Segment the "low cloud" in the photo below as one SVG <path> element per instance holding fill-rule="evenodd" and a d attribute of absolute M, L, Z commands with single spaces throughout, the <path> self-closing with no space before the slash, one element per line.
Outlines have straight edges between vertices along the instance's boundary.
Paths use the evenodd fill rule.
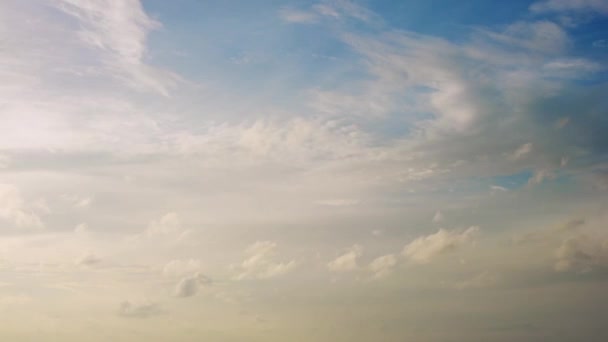
<path fill-rule="evenodd" d="M 183 298 L 195 296 L 198 292 L 200 287 L 204 285 L 208 285 L 212 283 L 212 279 L 199 273 L 198 273 L 191 276 L 181 279 L 177 284 L 174 291 L 174 296 Z"/>
<path fill-rule="evenodd" d="M 291 271 L 295 268 L 296 264 L 295 260 L 280 262 L 275 260 L 277 243 L 270 241 L 258 241 L 248 247 L 245 251 L 246 258 L 243 261 L 237 268 L 239 273 L 235 278 L 239 280 L 248 279 L 264 279 L 271 278 L 283 275 Z"/>
<path fill-rule="evenodd" d="M 437 233 L 426 236 L 419 237 L 404 247 L 402 254 L 407 258 L 418 263 L 427 263 L 439 256 L 456 250 L 473 242 L 475 236 L 480 229 L 477 227 L 473 226 L 461 232 L 454 230 L 450 230 L 440 229 Z"/>
<path fill-rule="evenodd" d="M 392 273 L 397 264 L 397 257 L 393 254 L 389 254 L 387 255 L 381 256 L 375 259 L 371 262 L 369 266 L 369 270 L 373 273 L 373 278 L 381 278 L 386 276 Z"/>
<path fill-rule="evenodd" d="M 335 259 L 331 261 L 327 264 L 328 269 L 333 272 L 341 273 L 354 271 L 359 269 L 358 260 L 361 255 L 363 250 L 361 246 L 357 245 L 354 245 L 345 253 L 339 256 Z"/>

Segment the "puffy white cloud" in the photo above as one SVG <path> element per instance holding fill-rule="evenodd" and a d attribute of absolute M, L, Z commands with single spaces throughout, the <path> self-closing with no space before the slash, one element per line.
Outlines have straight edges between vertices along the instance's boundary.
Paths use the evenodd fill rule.
<path fill-rule="evenodd" d="M 270 241 L 257 241 L 248 247 L 245 251 L 246 258 L 236 269 L 240 272 L 235 278 L 239 280 L 246 279 L 264 279 L 271 278 L 286 274 L 295 268 L 296 264 L 295 260 L 291 260 L 287 262 L 281 262 L 275 261 L 277 243 Z"/>
<path fill-rule="evenodd" d="M 369 265 L 369 269 L 373 274 L 373 278 L 381 278 L 386 276 L 393 272 L 393 270 L 397 264 L 397 257 L 393 254 L 389 254 L 387 255 L 381 256 L 373 260 Z"/>
<path fill-rule="evenodd" d="M 328 269 L 333 272 L 349 272 L 354 271 L 359 269 L 358 260 L 362 254 L 363 250 L 362 247 L 358 245 L 354 245 L 345 253 L 339 256 L 335 259 L 331 261 L 326 265 Z"/>
<path fill-rule="evenodd" d="M 472 243 L 476 234 L 479 230 L 479 227 L 473 226 L 461 232 L 456 230 L 449 230 L 441 229 L 436 233 L 426 236 L 419 237 L 405 246 L 402 253 L 407 258 L 418 263 L 427 263 L 436 257 L 443 254 L 454 251 L 465 245 Z"/>

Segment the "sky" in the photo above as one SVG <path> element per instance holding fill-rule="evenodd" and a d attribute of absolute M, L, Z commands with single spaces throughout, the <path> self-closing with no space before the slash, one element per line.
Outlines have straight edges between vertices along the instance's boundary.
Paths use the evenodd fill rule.
<path fill-rule="evenodd" d="M 511 1 L 385 0 L 204 0 L 5 0 L 0 5 L 0 341 L 220 341 L 420 342 L 607 341 L 608 259 L 608 0 L 515 0 Z"/>

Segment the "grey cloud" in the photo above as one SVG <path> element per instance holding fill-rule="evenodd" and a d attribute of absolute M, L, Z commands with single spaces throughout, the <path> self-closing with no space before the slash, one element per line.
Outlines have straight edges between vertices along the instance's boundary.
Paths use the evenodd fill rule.
<path fill-rule="evenodd" d="M 140 302 L 124 301 L 119 305 L 118 314 L 125 317 L 145 318 L 162 314 L 163 311 L 158 304 L 151 302 Z"/>

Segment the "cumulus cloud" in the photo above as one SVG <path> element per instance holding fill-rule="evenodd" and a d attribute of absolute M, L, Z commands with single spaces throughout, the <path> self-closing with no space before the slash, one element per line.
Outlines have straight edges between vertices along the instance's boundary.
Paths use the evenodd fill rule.
<path fill-rule="evenodd" d="M 405 246 L 402 253 L 407 258 L 418 263 L 427 263 L 438 256 L 455 251 L 460 248 L 473 242 L 475 236 L 479 230 L 475 225 L 463 231 L 441 229 L 436 233 L 426 236 L 419 237 Z"/>
<path fill-rule="evenodd" d="M 239 273 L 236 277 L 237 280 L 248 279 L 267 279 L 283 275 L 291 271 L 295 268 L 296 264 L 295 260 L 280 262 L 275 260 L 277 244 L 271 241 L 257 241 L 248 247 L 245 251 L 245 255 L 246 257 L 241 264 L 236 267 Z"/>
<path fill-rule="evenodd" d="M 126 317 L 145 318 L 158 315 L 163 313 L 159 305 L 155 303 L 147 301 L 124 301 L 119 305 L 118 314 L 121 316 Z"/>
<path fill-rule="evenodd" d="M 341 273 L 354 271 L 359 269 L 358 260 L 362 254 L 363 250 L 361 246 L 357 245 L 354 245 L 345 253 L 339 256 L 327 264 L 327 268 L 331 271 Z"/>
<path fill-rule="evenodd" d="M 200 286 L 205 285 L 212 284 L 212 279 L 199 273 L 194 274 L 194 275 L 182 278 L 176 285 L 174 292 L 174 296 L 183 298 L 195 296 L 198 293 Z"/>
<path fill-rule="evenodd" d="M 387 255 L 381 256 L 373 260 L 369 265 L 369 269 L 373 274 L 373 278 L 381 278 L 386 276 L 392 273 L 394 268 L 397 264 L 397 257 L 393 254 L 389 254 Z"/>

